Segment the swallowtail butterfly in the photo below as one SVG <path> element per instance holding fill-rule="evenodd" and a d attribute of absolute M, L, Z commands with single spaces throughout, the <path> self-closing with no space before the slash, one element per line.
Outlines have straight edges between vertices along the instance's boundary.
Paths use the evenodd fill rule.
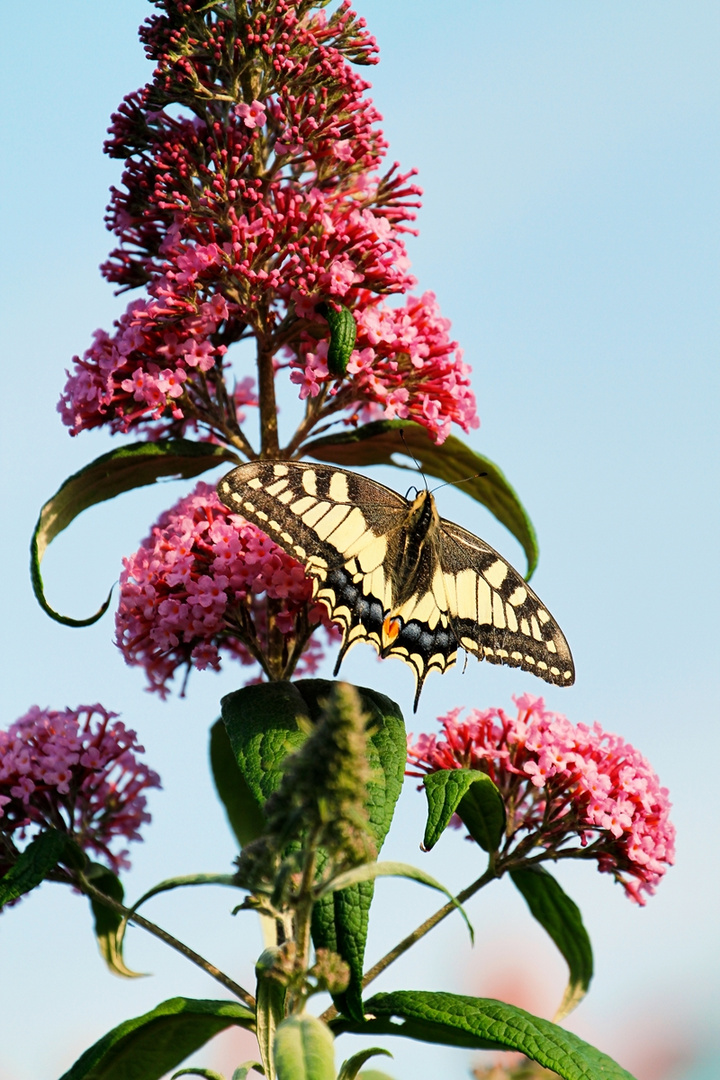
<path fill-rule="evenodd" d="M 398 656 L 413 667 L 416 678 L 415 711 L 426 675 L 433 669 L 444 672 L 455 663 L 459 647 L 488 662 L 520 667 L 555 685 L 572 685 L 575 670 L 567 640 L 546 608 L 517 571 L 488 544 L 456 524 L 439 517 L 433 495 L 425 489 L 412 501 L 363 476 L 327 465 L 261 460 L 239 466 L 220 481 L 217 494 L 227 507 L 252 522 L 301 563 L 312 580 L 315 594 L 344 632 L 335 674 L 349 648 L 360 641 L 371 641 L 381 657 Z"/>

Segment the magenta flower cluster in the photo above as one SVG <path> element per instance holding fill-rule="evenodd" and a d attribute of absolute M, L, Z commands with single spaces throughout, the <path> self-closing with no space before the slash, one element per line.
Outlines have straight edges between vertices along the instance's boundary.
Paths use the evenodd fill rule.
<path fill-rule="evenodd" d="M 111 850 L 116 841 L 140 840 L 140 826 L 150 821 L 145 791 L 160 787 L 160 777 L 136 756 L 144 752 L 134 731 L 128 729 L 100 704 L 62 710 L 32 708 L 0 735 L 0 874 L 6 871 L 17 850 L 15 842 L 50 827 L 69 832 L 84 851 L 100 856 L 115 871 L 129 866 L 127 849 Z"/>
<path fill-rule="evenodd" d="M 309 636 L 320 625 L 331 628 L 324 605 L 312 602 L 312 583 L 301 566 L 256 527 L 223 506 L 210 485 L 200 482 L 192 493 L 163 514 L 137 552 L 124 560 L 116 622 L 116 640 L 128 663 L 144 667 L 151 688 L 166 696 L 169 684 L 178 668 L 219 669 L 221 654 L 231 655 L 244 664 L 268 664 L 270 654 L 279 658 L 284 670 L 265 673 L 277 678 L 286 677 L 297 667 L 297 675 L 314 675 L 322 655 L 321 645 Z M 281 646 L 270 651 L 269 638 Z"/>
<path fill-rule="evenodd" d="M 599 871 L 611 873 L 635 902 L 645 904 L 644 893 L 651 894 L 674 859 L 675 830 L 669 819 L 669 795 L 644 757 L 621 737 L 604 732 L 600 726 L 573 725 L 565 716 L 545 710 L 543 699 L 525 695 L 516 699 L 517 716 L 507 715 L 503 709 L 471 710 L 463 720 L 457 708 L 439 719 L 443 736 L 423 735 L 408 749 L 409 775 L 420 775 L 441 769 L 472 768 L 486 772 L 501 791 L 509 817 L 502 855 L 504 860 L 581 857 L 596 859 Z"/>
<path fill-rule="evenodd" d="M 332 16 L 281 0 L 263 12 L 257 4 L 238 26 L 217 11 L 193 30 L 192 7 L 165 0 L 166 14 L 153 17 L 140 32 L 156 67 L 153 83 L 128 97 L 113 118 L 106 152 L 126 162 L 121 188 L 113 189 L 107 224 L 120 241 L 102 270 L 121 290 L 144 286 L 149 297 L 133 301 L 110 334 L 99 330 L 82 358 L 76 357 L 58 409 L 72 433 L 104 424 L 117 433 L 139 430 L 154 437 L 201 428 L 228 442 L 238 430 L 237 407 L 258 400 L 245 372 L 237 373 L 246 389 L 241 403 L 226 384 L 232 382 L 233 343 L 253 335 L 266 355 L 283 354 L 303 397 L 329 393 L 323 415 L 350 424 L 363 414 L 417 419 L 440 443 L 454 421 L 466 430 L 479 425 L 467 368 L 431 293 L 391 309 L 380 297 L 414 287 L 404 242 L 421 192 L 396 166 L 380 172 L 386 146 L 367 88 L 348 63 L 375 63 L 377 45 L 345 2 Z M 336 382 L 325 366 L 329 330 L 315 305 L 331 299 L 353 311 L 359 337 L 344 380 Z M 236 73 L 251 68 L 259 73 L 253 98 Z"/>

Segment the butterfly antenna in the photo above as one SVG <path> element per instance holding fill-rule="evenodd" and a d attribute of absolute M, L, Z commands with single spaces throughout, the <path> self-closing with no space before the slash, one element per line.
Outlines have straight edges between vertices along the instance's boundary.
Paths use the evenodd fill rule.
<path fill-rule="evenodd" d="M 468 477 L 455 481 L 447 481 L 435 488 L 431 493 L 432 494 L 446 486 L 456 486 L 470 481 L 474 479 L 484 477 L 489 474 L 486 472 L 478 472 Z"/>
<path fill-rule="evenodd" d="M 420 464 L 412 451 L 407 444 L 403 430 L 401 428 L 400 433 L 400 437 L 403 442 L 407 455 L 411 457 L 414 462 L 417 469 L 424 481 L 426 490 L 429 490 L 427 479 Z"/>

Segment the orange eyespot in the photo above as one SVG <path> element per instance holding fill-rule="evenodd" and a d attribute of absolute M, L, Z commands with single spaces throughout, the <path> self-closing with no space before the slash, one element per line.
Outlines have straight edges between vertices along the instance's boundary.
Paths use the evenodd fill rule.
<path fill-rule="evenodd" d="M 383 626 L 383 633 L 385 638 L 391 642 L 395 640 L 399 634 L 402 627 L 401 619 L 388 615 L 384 621 Z"/>

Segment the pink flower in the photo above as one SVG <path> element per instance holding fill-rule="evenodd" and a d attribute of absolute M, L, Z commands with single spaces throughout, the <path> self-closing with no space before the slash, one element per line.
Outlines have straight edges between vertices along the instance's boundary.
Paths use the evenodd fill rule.
<path fill-rule="evenodd" d="M 161 786 L 158 775 L 137 759 L 143 751 L 135 735 L 99 704 L 58 711 L 35 707 L 0 734 L 0 832 L 6 853 L 17 849 L 15 845 L 47 827 L 66 829 L 83 849 L 100 856 L 115 871 L 129 866 L 126 850 L 112 851 L 115 840 L 140 840 L 139 826 L 150 821 L 144 791 Z M 0 853 L 0 875 L 9 868 L 8 856 Z"/>
<path fill-rule="evenodd" d="M 622 885 L 630 898 L 644 905 L 643 893 L 652 894 L 674 857 L 675 830 L 669 819 L 670 801 L 649 763 L 629 744 L 598 726 L 573 725 L 562 715 L 546 711 L 543 700 L 526 694 L 516 700 L 517 716 L 508 716 L 502 709 L 473 710 L 461 721 L 459 708 L 440 718 L 444 738 L 423 735 L 408 749 L 409 775 L 421 775 L 441 769 L 472 768 L 487 773 L 503 795 L 509 818 L 499 859 L 510 868 L 515 859 L 595 858 L 601 871 L 611 873 Z"/>
<path fill-rule="evenodd" d="M 294 670 L 307 675 L 315 671 L 322 653 L 318 643 L 309 644 L 312 632 L 320 625 L 330 629 L 324 605 L 312 602 L 312 582 L 302 567 L 252 524 L 229 512 L 219 501 L 212 486 L 200 482 L 192 495 L 185 497 L 163 515 L 135 554 L 124 560 L 116 622 L 116 640 L 128 663 L 145 668 L 150 688 L 165 696 L 177 668 L 219 669 L 222 656 L 231 656 L 246 665 L 271 663 L 268 633 L 272 623 L 283 637 L 284 678 Z"/>
<path fill-rule="evenodd" d="M 254 100 L 250 105 L 243 103 L 236 106 L 235 110 L 238 116 L 242 118 L 246 127 L 250 129 L 257 127 L 262 127 L 266 121 L 266 112 L 265 107 L 261 102 Z"/>

